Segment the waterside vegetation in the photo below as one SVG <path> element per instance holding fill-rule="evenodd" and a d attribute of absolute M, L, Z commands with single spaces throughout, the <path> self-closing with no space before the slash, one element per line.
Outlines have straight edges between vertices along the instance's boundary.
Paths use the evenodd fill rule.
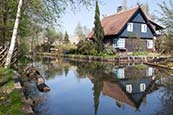
<path fill-rule="evenodd" d="M 22 108 L 21 110 L 23 104 L 22 99 L 22 95 L 18 91 L 14 89 L 13 70 L 9 69 L 0 68 L 0 115 L 23 115 L 22 110 Z"/>

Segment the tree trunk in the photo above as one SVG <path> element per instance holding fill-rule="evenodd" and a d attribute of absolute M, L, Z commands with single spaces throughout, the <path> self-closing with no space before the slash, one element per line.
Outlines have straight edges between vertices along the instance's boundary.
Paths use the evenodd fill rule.
<path fill-rule="evenodd" d="M 12 36 L 9 50 L 7 56 L 6 60 L 5 67 L 6 68 L 10 67 L 11 61 L 15 46 L 17 35 L 18 28 L 20 21 L 21 12 L 23 0 L 19 0 L 18 8 L 17 11 L 16 18 L 13 30 L 13 32 Z"/>

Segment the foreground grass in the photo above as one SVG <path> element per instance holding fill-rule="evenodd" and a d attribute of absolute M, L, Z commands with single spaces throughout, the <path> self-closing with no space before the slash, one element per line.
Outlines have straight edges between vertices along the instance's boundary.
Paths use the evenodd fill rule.
<path fill-rule="evenodd" d="M 14 90 L 14 85 L 13 74 L 13 70 L 9 69 L 0 68 L 0 115 L 22 115 L 22 109 L 21 111 L 22 105 L 22 101 L 21 103 L 22 97 L 18 91 Z"/>

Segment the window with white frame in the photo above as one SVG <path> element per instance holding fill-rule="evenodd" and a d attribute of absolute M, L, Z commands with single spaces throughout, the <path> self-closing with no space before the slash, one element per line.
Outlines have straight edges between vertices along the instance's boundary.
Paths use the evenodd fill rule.
<path fill-rule="evenodd" d="M 113 48 L 117 48 L 118 47 L 117 44 L 117 40 L 119 39 L 116 38 L 114 39 L 113 40 Z"/>
<path fill-rule="evenodd" d="M 149 49 L 153 49 L 154 45 L 153 40 L 147 40 L 147 48 Z"/>
<path fill-rule="evenodd" d="M 144 92 L 146 89 L 146 84 L 145 83 L 141 83 L 140 86 L 140 92 Z"/>
<path fill-rule="evenodd" d="M 132 89 L 133 91 L 132 86 L 133 85 L 129 84 L 127 85 L 126 86 L 126 92 L 131 93 L 132 93 Z"/>
<path fill-rule="evenodd" d="M 147 71 L 146 76 L 153 76 L 154 71 L 152 67 L 148 67 L 146 73 Z"/>
<path fill-rule="evenodd" d="M 128 23 L 127 26 L 127 31 L 132 32 L 133 32 L 133 23 Z"/>
<path fill-rule="evenodd" d="M 141 32 L 146 33 L 147 31 L 147 24 L 141 24 Z"/>
<path fill-rule="evenodd" d="M 125 68 L 119 68 L 115 70 L 117 78 L 120 79 L 125 79 Z"/>
<path fill-rule="evenodd" d="M 117 42 L 117 47 L 119 48 L 123 48 L 124 50 L 125 46 L 125 38 L 119 38 Z"/>

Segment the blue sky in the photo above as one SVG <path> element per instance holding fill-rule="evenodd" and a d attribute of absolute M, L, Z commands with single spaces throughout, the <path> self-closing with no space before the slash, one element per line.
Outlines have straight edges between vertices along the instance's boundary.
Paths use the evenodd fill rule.
<path fill-rule="evenodd" d="M 61 21 L 62 21 L 61 26 L 62 24 L 62 30 L 64 31 L 66 30 L 70 35 L 74 35 L 74 31 L 76 27 L 79 22 L 81 23 L 81 25 L 85 26 L 91 29 L 94 25 L 93 26 L 95 11 L 95 5 L 94 7 L 88 10 L 84 8 L 80 8 L 80 10 L 73 12 L 69 10 L 63 15 Z M 121 5 L 123 1 L 124 0 L 102 0 L 102 2 L 103 3 L 99 4 L 101 16 L 104 15 L 110 15 L 116 13 L 116 11 L 117 7 Z M 141 3 L 143 4 L 148 3 L 149 5 L 150 12 L 156 14 L 154 15 L 158 15 L 158 12 L 156 11 L 160 11 L 160 9 L 158 5 L 158 3 L 163 3 L 161 2 L 166 1 L 168 2 L 170 0 L 127 0 L 127 5 L 128 7 L 132 7 L 136 5 L 137 3 Z"/>

